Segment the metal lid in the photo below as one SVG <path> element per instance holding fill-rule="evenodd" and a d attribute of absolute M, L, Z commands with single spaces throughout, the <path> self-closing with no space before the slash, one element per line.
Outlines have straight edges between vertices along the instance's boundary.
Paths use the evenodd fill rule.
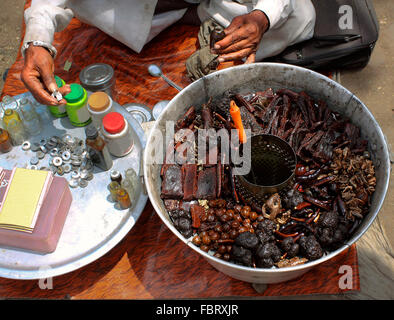
<path fill-rule="evenodd" d="M 111 84 L 114 76 L 114 70 L 110 65 L 102 63 L 95 63 L 97 64 L 92 64 L 86 67 L 80 72 L 79 76 L 81 84 L 87 89 L 93 91 L 105 88 L 110 84 Z"/>
<path fill-rule="evenodd" d="M 134 103 L 129 103 L 122 106 L 140 123 L 140 124 L 144 122 L 148 122 L 153 120 L 152 112 L 151 109 L 146 106 L 142 104 Z"/>
<path fill-rule="evenodd" d="M 110 173 L 110 178 L 112 179 L 116 179 L 120 177 L 121 175 L 119 171 L 117 170 L 112 170 Z"/>
<path fill-rule="evenodd" d="M 155 105 L 152 112 L 154 119 L 157 120 L 160 115 L 164 110 L 169 103 L 171 101 L 167 100 L 163 100 L 155 104 Z"/>
<path fill-rule="evenodd" d="M 87 126 L 85 129 L 85 133 L 87 138 L 94 139 L 98 136 L 98 130 L 93 126 Z"/>

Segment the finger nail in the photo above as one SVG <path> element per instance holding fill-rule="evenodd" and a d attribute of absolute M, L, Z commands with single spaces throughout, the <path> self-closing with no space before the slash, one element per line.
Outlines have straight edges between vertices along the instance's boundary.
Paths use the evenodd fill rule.
<path fill-rule="evenodd" d="M 217 49 L 215 50 L 220 49 L 220 45 L 216 44 L 214 45 L 214 49 Z"/>
<path fill-rule="evenodd" d="M 223 58 L 218 58 L 218 61 L 221 63 L 225 61 Z"/>
<path fill-rule="evenodd" d="M 48 90 L 51 92 L 55 92 L 53 91 L 57 90 L 57 87 L 55 83 L 52 83 L 48 85 Z"/>

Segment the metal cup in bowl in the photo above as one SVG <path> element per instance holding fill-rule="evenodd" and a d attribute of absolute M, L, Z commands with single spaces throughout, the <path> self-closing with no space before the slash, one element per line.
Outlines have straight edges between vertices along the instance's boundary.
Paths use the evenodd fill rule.
<path fill-rule="evenodd" d="M 292 147 L 285 141 L 277 136 L 266 134 L 259 134 L 251 137 L 251 160 L 250 171 L 246 176 L 239 175 L 235 176 L 238 191 L 245 200 L 251 199 L 255 202 L 263 203 L 266 195 L 281 191 L 294 182 L 296 163 L 296 155 Z"/>

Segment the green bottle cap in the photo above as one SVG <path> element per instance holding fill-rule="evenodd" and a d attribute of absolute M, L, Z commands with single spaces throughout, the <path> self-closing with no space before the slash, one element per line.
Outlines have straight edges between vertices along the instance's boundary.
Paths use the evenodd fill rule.
<path fill-rule="evenodd" d="M 71 92 L 65 96 L 64 95 L 65 100 L 69 103 L 75 103 L 81 100 L 84 96 L 84 90 L 81 85 L 74 83 L 72 84 L 70 84 Z"/>
<path fill-rule="evenodd" d="M 56 83 L 57 87 L 59 88 L 63 86 L 63 80 L 59 77 L 55 75 L 55 78 L 54 76 Z"/>

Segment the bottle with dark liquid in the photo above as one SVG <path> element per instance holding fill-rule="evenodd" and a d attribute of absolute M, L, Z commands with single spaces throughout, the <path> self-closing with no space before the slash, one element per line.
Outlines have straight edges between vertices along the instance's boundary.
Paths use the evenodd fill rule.
<path fill-rule="evenodd" d="M 7 131 L 1 128 L 0 129 L 0 151 L 1 153 L 5 153 L 9 152 L 12 148 L 10 137 Z"/>
<path fill-rule="evenodd" d="M 93 126 L 89 126 L 85 128 L 86 140 L 86 145 L 89 150 L 89 155 L 94 165 L 100 168 L 105 171 L 109 170 L 113 164 L 112 158 L 108 150 L 106 143 L 103 138 L 99 135 L 98 130 Z"/>

